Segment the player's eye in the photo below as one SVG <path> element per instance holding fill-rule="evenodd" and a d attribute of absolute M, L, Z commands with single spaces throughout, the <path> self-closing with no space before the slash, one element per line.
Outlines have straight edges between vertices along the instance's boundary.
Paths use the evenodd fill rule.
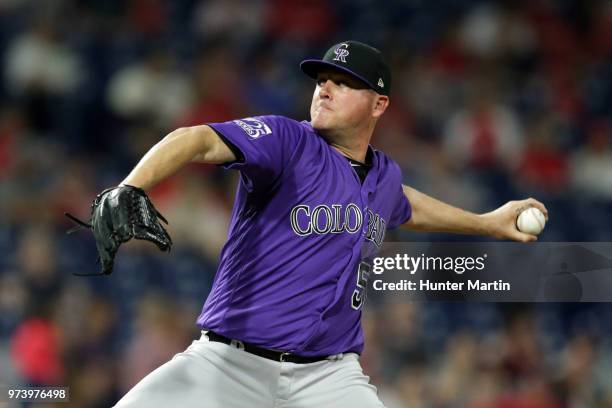
<path fill-rule="evenodd" d="M 326 81 L 327 83 L 327 79 L 323 78 L 319 78 L 318 80 L 317 78 L 317 84 L 318 86 L 322 86 Z"/>

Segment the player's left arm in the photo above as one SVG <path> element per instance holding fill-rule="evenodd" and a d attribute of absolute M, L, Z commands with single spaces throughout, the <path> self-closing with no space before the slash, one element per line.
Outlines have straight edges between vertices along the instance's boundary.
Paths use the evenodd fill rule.
<path fill-rule="evenodd" d="M 536 236 L 520 232 L 516 227 L 516 218 L 523 209 L 533 206 L 541 210 L 548 219 L 548 211 L 542 203 L 532 198 L 516 201 L 510 201 L 502 206 L 490 212 L 482 214 L 477 214 L 452 206 L 427 195 L 411 187 L 403 185 L 403 192 L 410 202 L 412 209 L 411 218 L 401 227 L 416 231 L 443 232 L 489 236 L 501 239 L 508 239 L 525 242 L 538 240 Z"/>

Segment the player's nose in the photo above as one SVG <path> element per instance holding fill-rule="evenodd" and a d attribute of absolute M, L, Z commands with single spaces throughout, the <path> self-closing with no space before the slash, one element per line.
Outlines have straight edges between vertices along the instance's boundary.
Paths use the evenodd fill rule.
<path fill-rule="evenodd" d="M 319 83 L 320 90 L 319 91 L 319 96 L 322 98 L 330 98 L 331 96 L 331 88 L 333 84 L 329 79 L 325 80 L 321 80 Z"/>

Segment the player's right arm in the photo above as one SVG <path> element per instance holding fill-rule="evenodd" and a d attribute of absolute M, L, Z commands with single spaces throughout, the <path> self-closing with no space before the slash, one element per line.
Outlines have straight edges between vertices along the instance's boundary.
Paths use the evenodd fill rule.
<path fill-rule="evenodd" d="M 537 236 L 520 232 L 516 225 L 516 219 L 522 210 L 528 207 L 535 207 L 540 209 L 548 219 L 548 212 L 544 204 L 532 198 L 516 201 L 511 201 L 493 211 L 483 214 L 476 214 L 450 205 L 427 195 L 413 188 L 403 185 L 404 194 L 410 203 L 411 207 L 411 217 L 402 226 L 413 231 L 444 232 L 463 234 L 475 234 L 502 239 L 509 239 L 524 242 L 537 241 Z"/>
<path fill-rule="evenodd" d="M 125 179 L 121 183 L 148 190 L 186 165 L 191 162 L 215 164 L 229 163 L 238 159 L 228 146 L 210 126 L 206 125 L 200 126 L 186 127 L 177 129 L 170 133 L 148 151 Z"/>

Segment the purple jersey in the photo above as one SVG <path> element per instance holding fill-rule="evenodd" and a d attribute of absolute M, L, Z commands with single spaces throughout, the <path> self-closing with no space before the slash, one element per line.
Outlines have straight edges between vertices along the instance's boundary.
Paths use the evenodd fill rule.
<path fill-rule="evenodd" d="M 372 258 L 382 243 L 386 228 L 394 228 L 408 220 L 411 214 L 410 204 L 402 192 L 400 167 L 380 151 L 371 151 L 372 166 L 362 184 L 347 158 L 333 148 L 306 121 L 298 122 L 281 116 L 263 116 L 209 125 L 243 153 L 244 160 L 228 164 L 226 168 L 239 169 L 241 175 L 228 234 L 211 292 L 198 319 L 198 325 L 223 335 L 262 347 L 287 351 L 304 356 L 330 355 L 349 351 L 361 353 L 363 346 L 363 335 L 360 322 L 362 305 L 368 270 L 367 260 Z"/>

